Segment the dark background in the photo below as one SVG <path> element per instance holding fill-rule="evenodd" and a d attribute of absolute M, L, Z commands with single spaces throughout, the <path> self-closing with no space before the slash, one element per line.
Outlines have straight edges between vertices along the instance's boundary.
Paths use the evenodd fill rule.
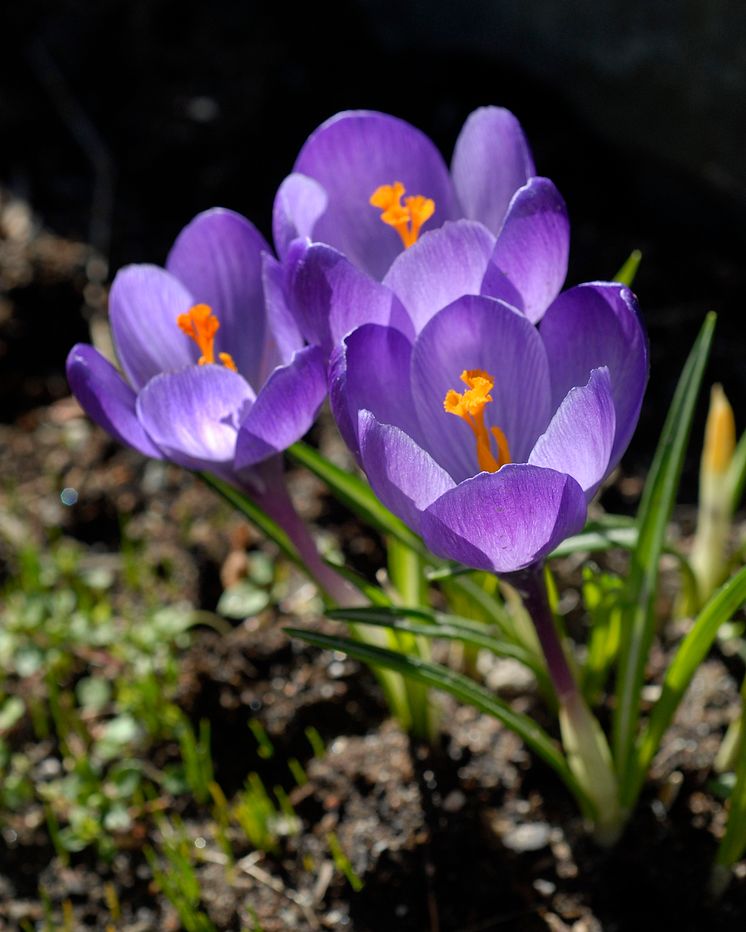
<path fill-rule="evenodd" d="M 296 5 L 215 0 L 201 4 L 168 0 L 66 0 L 6 7 L 0 38 L 0 185 L 28 200 L 43 224 L 62 236 L 90 241 L 108 262 L 109 278 L 121 264 L 136 261 L 161 262 L 178 230 L 198 211 L 219 203 L 245 213 L 269 236 L 272 199 L 303 141 L 317 124 L 340 109 L 367 107 L 406 117 L 432 137 L 448 159 L 467 113 L 489 102 L 513 109 L 527 131 L 539 172 L 553 178 L 566 198 L 574 228 L 568 283 L 612 277 L 633 248 L 643 249 L 643 261 L 636 284 L 653 347 L 651 385 L 638 433 L 625 462 L 635 472 L 648 462 L 681 365 L 707 309 L 721 316 L 708 378 L 722 381 L 736 408 L 739 429 L 746 426 L 746 333 L 742 324 L 746 271 L 746 162 L 743 157 L 746 89 L 746 15 L 737 7 L 713 0 L 697 2 L 517 2 L 425 3 L 364 0 Z M 49 292 L 33 282 L 8 295 L 14 313 L 0 324 L 0 414 L 7 421 L 65 391 L 60 377 L 67 348 L 88 335 L 80 281 L 75 287 Z M 687 496 L 693 493 L 697 450 L 687 466 Z"/>

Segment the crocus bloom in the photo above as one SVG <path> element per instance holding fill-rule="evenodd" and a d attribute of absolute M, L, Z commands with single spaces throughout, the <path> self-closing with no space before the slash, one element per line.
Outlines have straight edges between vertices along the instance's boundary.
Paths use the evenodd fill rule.
<path fill-rule="evenodd" d="M 284 307 L 279 266 L 265 240 L 247 219 L 229 210 L 214 209 L 198 215 L 179 235 L 163 269 L 154 265 L 131 265 L 118 272 L 110 293 L 110 319 L 115 347 L 125 378 L 94 347 L 78 344 L 69 353 L 67 368 L 70 387 L 89 416 L 113 436 L 150 457 L 166 459 L 194 470 L 208 470 L 237 485 L 261 490 L 267 481 L 258 465 L 296 441 L 310 426 L 325 395 L 325 365 L 319 348 L 306 346 Z"/>
<path fill-rule="evenodd" d="M 484 107 L 470 114 L 456 142 L 450 172 L 435 145 L 420 131 L 401 119 L 377 112 L 353 111 L 338 113 L 313 132 L 301 150 L 292 173 L 282 184 L 275 199 L 273 227 L 276 248 L 283 261 L 298 238 L 327 244 L 347 256 L 359 268 L 380 281 L 400 252 L 414 245 L 425 231 L 436 229 L 448 221 L 462 219 L 476 220 L 494 235 L 500 230 L 513 194 L 535 174 L 532 158 L 520 124 L 509 111 L 495 107 Z"/>
<path fill-rule="evenodd" d="M 348 332 L 364 323 L 390 324 L 412 338 L 421 331 L 437 311 L 463 295 L 484 295 L 504 301 L 523 313 L 530 322 L 538 323 L 557 296 L 565 280 L 569 250 L 569 223 L 564 201 L 551 180 L 534 176 L 513 194 L 497 236 L 476 220 L 454 220 L 422 235 L 411 247 L 400 252 L 380 283 L 361 270 L 343 254 L 327 244 L 292 244 L 286 262 L 287 292 L 291 309 L 305 338 L 331 352 Z"/>
<path fill-rule="evenodd" d="M 412 336 L 391 325 L 365 324 L 346 336 L 333 359 L 332 402 L 339 426 L 382 502 L 422 536 L 433 553 L 484 570 L 508 574 L 536 564 L 564 538 L 579 531 L 585 523 L 587 502 L 624 452 L 638 417 L 647 376 L 647 347 L 634 296 L 626 287 L 611 283 L 591 283 L 567 290 L 552 302 L 538 329 L 524 313 L 502 300 L 484 295 L 462 295 L 435 313 Z"/>

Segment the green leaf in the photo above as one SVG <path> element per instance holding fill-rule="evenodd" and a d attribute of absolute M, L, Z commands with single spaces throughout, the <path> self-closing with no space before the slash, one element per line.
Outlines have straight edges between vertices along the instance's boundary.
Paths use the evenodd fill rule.
<path fill-rule="evenodd" d="M 244 619 L 257 615 L 266 608 L 270 601 L 270 597 L 266 590 L 258 588 L 245 579 L 231 586 L 222 593 L 217 606 L 217 612 L 224 617 L 234 619 Z"/>
<path fill-rule="evenodd" d="M 302 629 L 286 628 L 287 633 L 323 649 L 343 651 L 352 657 L 365 663 L 387 668 L 403 676 L 414 678 L 431 687 L 443 690 L 459 700 L 495 717 L 522 738 L 527 745 L 549 765 L 553 768 L 576 798 L 585 812 L 592 812 L 592 807 L 586 795 L 575 778 L 557 743 L 530 717 L 513 709 L 475 681 L 461 674 L 435 663 L 339 637 L 334 637 Z"/>
<path fill-rule="evenodd" d="M 730 878 L 730 869 L 743 855 L 746 850 L 746 740 L 741 736 L 738 747 L 735 763 L 734 784 L 729 797 L 728 818 L 725 831 L 716 856 L 712 880 L 716 887 L 719 871 L 724 881 L 723 873 L 726 869 Z M 741 723 L 746 716 L 746 678 L 741 685 Z"/>
<path fill-rule="evenodd" d="M 304 563 L 294 543 L 282 527 L 256 504 L 253 500 L 223 480 L 207 472 L 198 472 L 200 478 L 250 521 L 267 537 L 273 541 L 288 558 L 300 567 L 304 569 Z"/>
<path fill-rule="evenodd" d="M 112 692 L 110 682 L 102 677 L 85 677 L 78 682 L 76 688 L 76 693 L 79 703 L 84 709 L 95 712 L 101 711 L 107 704 L 110 700 Z"/>
<path fill-rule="evenodd" d="M 25 711 L 25 706 L 23 702 L 19 697 L 11 696 L 0 706 L 0 733 L 6 732 L 13 728 L 22 717 Z"/>
<path fill-rule="evenodd" d="M 590 522 L 583 531 L 566 539 L 550 554 L 548 559 L 563 557 L 579 552 L 599 552 L 614 549 L 634 549 L 638 540 L 638 531 L 635 526 L 619 527 L 606 527 Z"/>
<path fill-rule="evenodd" d="M 661 696 L 654 706 L 638 746 L 633 777 L 623 788 L 622 801 L 627 809 L 633 805 L 651 762 L 697 669 L 707 654 L 720 628 L 746 600 L 746 569 L 745 567 L 714 594 L 700 613 L 691 629 L 680 644 L 663 680 Z"/>
<path fill-rule="evenodd" d="M 327 560 L 327 564 L 337 573 L 354 586 L 374 605 L 391 605 L 391 598 L 378 586 L 369 582 L 363 577 L 349 568 Z"/>
<path fill-rule="evenodd" d="M 359 477 L 345 470 L 331 462 L 318 452 L 306 444 L 299 442 L 288 448 L 287 453 L 296 462 L 302 465 L 324 482 L 339 500 L 368 524 L 381 532 L 392 536 L 411 549 L 425 556 L 431 561 L 435 561 L 434 557 L 427 551 L 419 537 L 379 502 L 369 485 Z"/>
<path fill-rule="evenodd" d="M 667 525 L 675 499 L 694 412 L 713 337 L 716 314 L 708 314 L 684 367 L 671 404 L 644 490 L 637 517 L 639 536 L 637 545 L 632 553 L 625 602 L 626 608 L 617 679 L 617 688 L 613 733 L 614 756 L 620 779 L 620 789 L 623 795 L 634 770 L 633 748 L 639 717 L 639 707 L 645 667 L 654 635 L 656 622 L 654 610 L 660 557 Z"/>
<path fill-rule="evenodd" d="M 533 672 L 542 687 L 549 687 L 549 680 L 545 669 L 535 655 L 520 645 L 492 636 L 488 626 L 455 616 L 431 612 L 427 610 L 397 606 L 388 608 L 341 609 L 328 612 L 329 617 L 352 624 L 364 624 L 385 627 L 427 637 L 461 642 L 474 647 L 488 650 L 497 656 L 512 658 L 523 664 Z"/>
<path fill-rule="evenodd" d="M 639 542 L 639 531 L 633 520 L 617 516 L 612 516 L 624 522 L 617 525 L 608 524 L 604 521 L 589 522 L 581 533 L 566 539 L 549 555 L 548 559 L 567 556 L 579 552 L 604 552 L 612 549 L 635 550 Z M 688 559 L 681 551 L 672 545 L 663 543 L 662 552 L 675 557 L 679 565 L 687 591 L 696 592 L 697 582 Z"/>
<path fill-rule="evenodd" d="M 731 496 L 730 506 L 731 512 L 735 512 L 739 506 L 743 495 L 744 487 L 746 484 L 746 431 L 739 440 L 727 473 L 725 480 L 730 490 Z"/>
<path fill-rule="evenodd" d="M 631 287 L 636 276 L 642 257 L 642 253 L 639 249 L 635 249 L 615 275 L 613 280 L 629 287 Z"/>

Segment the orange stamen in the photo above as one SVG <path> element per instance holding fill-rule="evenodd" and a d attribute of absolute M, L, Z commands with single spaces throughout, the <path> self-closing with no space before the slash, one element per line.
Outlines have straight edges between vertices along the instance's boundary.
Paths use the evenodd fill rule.
<path fill-rule="evenodd" d="M 211 308 L 205 304 L 199 304 L 192 307 L 188 312 L 181 314 L 177 317 L 177 324 L 184 334 L 194 340 L 202 354 L 198 361 L 198 365 L 216 364 L 214 346 L 215 336 L 220 326 L 219 320 L 213 313 Z M 217 355 L 222 364 L 233 371 L 237 368 L 230 354 L 222 352 Z"/>
<path fill-rule="evenodd" d="M 406 197 L 402 205 L 401 200 L 406 190 L 403 184 L 397 181 L 392 185 L 381 185 L 371 195 L 369 203 L 383 211 L 380 218 L 385 223 L 395 228 L 401 237 L 404 247 L 408 248 L 416 242 L 423 224 L 432 217 L 435 211 L 435 204 L 433 200 L 420 195 Z"/>
<path fill-rule="evenodd" d="M 494 400 L 490 394 L 494 384 L 494 378 L 488 373 L 481 370 L 464 370 L 460 377 L 469 390 L 461 393 L 449 389 L 444 400 L 444 411 L 460 417 L 470 426 L 475 438 L 478 465 L 481 471 L 496 472 L 504 465 L 512 462 L 508 442 L 504 432 L 498 427 L 487 428 L 484 419 L 484 407 Z M 496 450 L 497 456 L 492 451 L 492 439 Z"/>

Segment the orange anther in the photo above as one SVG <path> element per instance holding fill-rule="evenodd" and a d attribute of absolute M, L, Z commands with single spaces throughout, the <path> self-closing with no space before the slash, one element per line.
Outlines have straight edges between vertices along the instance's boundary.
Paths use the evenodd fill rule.
<path fill-rule="evenodd" d="M 449 389 L 444 400 L 444 411 L 461 417 L 470 427 L 475 437 L 478 464 L 481 471 L 496 472 L 504 465 L 511 462 L 509 446 L 504 432 L 498 427 L 492 427 L 488 430 L 484 420 L 484 407 L 493 400 L 490 392 L 494 385 L 494 378 L 488 373 L 481 370 L 464 370 L 459 378 L 467 385 L 468 390 L 462 393 Z M 498 455 L 496 457 L 492 450 L 492 438 Z"/>
<path fill-rule="evenodd" d="M 214 348 L 215 336 L 220 326 L 219 320 L 213 313 L 211 308 L 205 304 L 199 304 L 192 307 L 188 312 L 181 314 L 177 317 L 177 324 L 184 334 L 194 340 L 202 354 L 198 360 L 198 365 L 215 364 L 215 352 Z M 222 352 L 217 355 L 223 365 L 236 372 L 236 366 L 230 354 Z"/>
<path fill-rule="evenodd" d="M 433 216 L 435 209 L 434 201 L 421 195 L 409 196 L 405 198 L 402 205 L 401 200 L 406 190 L 403 184 L 397 181 L 392 185 L 383 185 L 377 188 L 370 197 L 369 203 L 383 211 L 380 218 L 385 223 L 397 230 L 405 247 L 409 247 L 417 241 L 422 225 Z"/>

